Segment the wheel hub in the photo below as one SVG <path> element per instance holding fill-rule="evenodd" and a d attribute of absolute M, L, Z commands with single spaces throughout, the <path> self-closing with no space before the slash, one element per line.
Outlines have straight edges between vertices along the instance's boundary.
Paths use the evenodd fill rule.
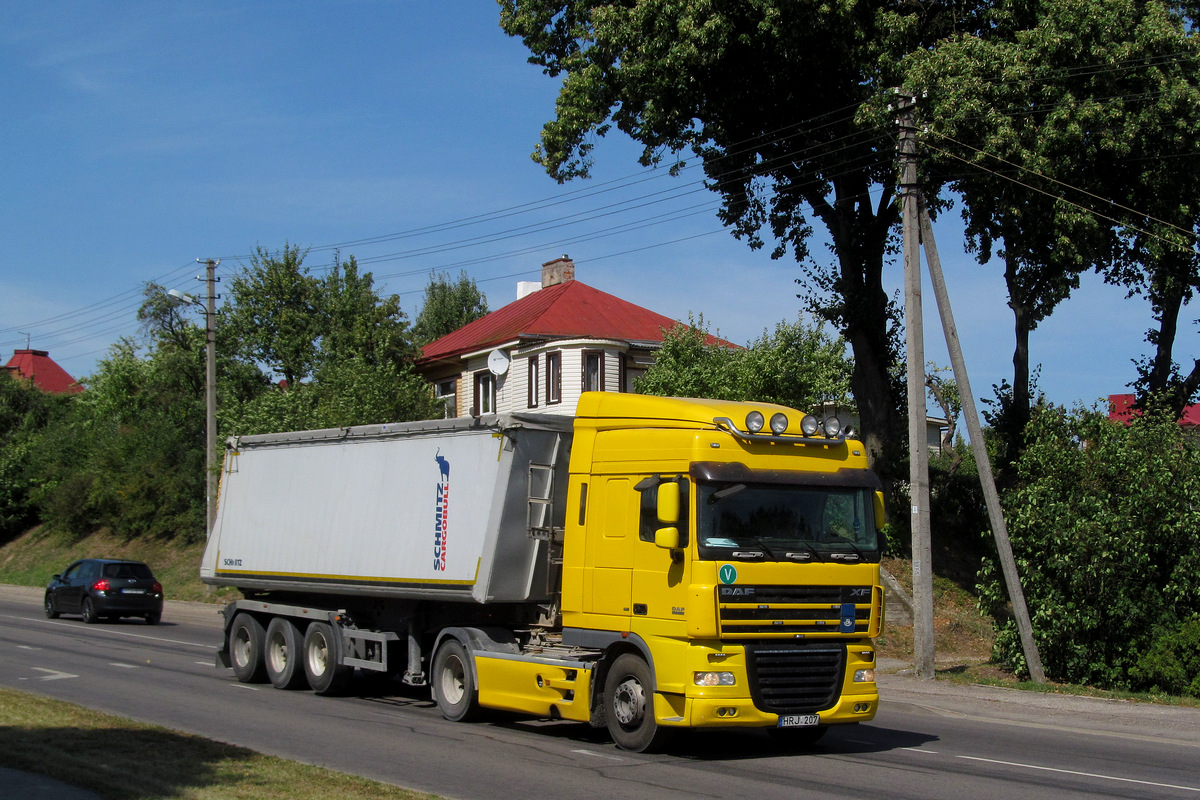
<path fill-rule="evenodd" d="M 617 720 L 624 726 L 637 726 L 644 717 L 646 704 L 644 689 L 638 681 L 632 679 L 628 679 L 619 684 L 615 691 L 612 706 Z"/>

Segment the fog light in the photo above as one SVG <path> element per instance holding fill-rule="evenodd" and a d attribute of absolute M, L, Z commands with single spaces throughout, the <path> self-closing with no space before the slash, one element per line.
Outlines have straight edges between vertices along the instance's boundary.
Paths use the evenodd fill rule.
<path fill-rule="evenodd" d="M 694 672 L 694 684 L 698 686 L 731 686 L 735 685 L 735 680 L 732 672 L 712 672 Z"/>
<path fill-rule="evenodd" d="M 732 717 L 737 715 L 737 709 L 734 707 L 718 707 L 715 712 L 718 717 Z"/>
<path fill-rule="evenodd" d="M 860 669 L 855 671 L 853 680 L 856 682 L 875 682 L 875 669 Z"/>
<path fill-rule="evenodd" d="M 787 430 L 788 424 L 788 420 L 785 414 L 779 412 L 772 415 L 770 422 L 770 427 L 773 433 L 777 435 L 781 435 Z"/>
<path fill-rule="evenodd" d="M 856 713 L 865 713 L 870 711 L 871 707 L 870 703 L 862 702 L 864 703 L 855 703 L 852 710 Z"/>
<path fill-rule="evenodd" d="M 765 421 L 762 413 L 758 411 L 752 411 L 747 414 L 746 421 L 746 425 L 749 432 L 753 433 L 757 433 L 762 430 Z"/>

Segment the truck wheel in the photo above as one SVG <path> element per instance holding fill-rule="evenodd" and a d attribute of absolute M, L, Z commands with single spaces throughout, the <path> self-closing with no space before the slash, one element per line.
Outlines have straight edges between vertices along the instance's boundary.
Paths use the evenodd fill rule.
<path fill-rule="evenodd" d="M 235 676 L 243 683 L 261 683 L 265 678 L 265 668 L 262 657 L 264 634 L 263 626 L 255 617 L 246 613 L 239 613 L 234 619 L 229 631 L 228 651 Z"/>
<path fill-rule="evenodd" d="M 605 681 L 605 713 L 608 730 L 615 744 L 622 749 L 637 752 L 648 752 L 661 748 L 670 737 L 671 730 L 658 726 L 655 718 L 653 704 L 653 677 L 647 663 L 639 656 L 627 653 L 618 657 L 610 669 Z"/>
<path fill-rule="evenodd" d="M 308 627 L 303 638 L 302 650 L 304 674 L 310 688 L 319 695 L 328 695 L 335 694 L 343 688 L 352 674 L 352 668 L 339 664 L 337 656 L 338 648 L 333 628 L 330 624 L 322 622 L 311 622 Z"/>
<path fill-rule="evenodd" d="M 298 688 L 305 680 L 305 675 L 301 663 L 301 657 L 303 638 L 296 625 L 289 618 L 278 616 L 272 619 L 266 630 L 264 641 L 264 661 L 267 677 L 275 688 L 284 689 Z"/>
<path fill-rule="evenodd" d="M 478 712 L 477 694 L 469 664 L 470 657 L 462 644 L 455 639 L 450 638 L 443 643 L 436 653 L 431 670 L 431 687 L 440 711 L 447 720 L 456 721 L 467 721 L 476 716 Z"/>

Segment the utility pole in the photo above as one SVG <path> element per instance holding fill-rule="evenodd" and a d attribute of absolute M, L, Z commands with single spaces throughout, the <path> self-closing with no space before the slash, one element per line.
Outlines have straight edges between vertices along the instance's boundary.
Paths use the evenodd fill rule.
<path fill-rule="evenodd" d="M 988 511 L 991 528 L 996 541 L 998 554 L 1031 679 L 1039 683 L 1045 683 L 1045 675 L 1039 652 L 1033 637 L 1033 629 L 1007 531 L 966 368 L 927 209 L 922 197 L 919 202 L 919 218 L 920 230 L 948 349 L 962 404 L 962 417 L 966 423 Z"/>
<path fill-rule="evenodd" d="M 216 337 L 216 313 L 215 302 L 218 297 L 215 290 L 216 280 L 215 269 L 220 260 L 208 259 L 203 262 L 206 266 L 206 304 L 205 308 L 206 328 L 206 485 L 206 538 L 211 534 L 215 521 L 218 485 L 215 458 L 217 434 L 216 417 L 216 369 L 215 365 Z"/>
<path fill-rule="evenodd" d="M 917 178 L 917 154 L 915 113 L 916 99 L 911 95 L 900 95 L 899 126 L 900 193 L 904 258 L 906 355 L 912 554 L 914 636 L 914 670 L 917 677 L 928 680 L 935 677 L 932 561 L 926 403 L 925 394 L 922 301 L 918 210 L 920 193 Z"/>

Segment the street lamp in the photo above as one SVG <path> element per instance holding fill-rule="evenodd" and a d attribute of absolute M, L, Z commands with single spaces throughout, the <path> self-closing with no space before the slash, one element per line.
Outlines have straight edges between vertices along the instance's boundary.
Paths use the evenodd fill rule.
<path fill-rule="evenodd" d="M 215 304 L 217 297 L 215 290 L 215 268 L 219 260 L 208 259 L 204 262 L 206 266 L 206 304 L 194 297 L 174 289 L 168 290 L 168 295 L 178 301 L 195 305 L 204 310 L 206 322 L 206 379 L 205 383 L 206 405 L 206 537 L 211 534 L 215 518 L 217 498 L 217 477 L 214 464 L 217 434 L 216 417 L 215 321 L 216 317 Z"/>

